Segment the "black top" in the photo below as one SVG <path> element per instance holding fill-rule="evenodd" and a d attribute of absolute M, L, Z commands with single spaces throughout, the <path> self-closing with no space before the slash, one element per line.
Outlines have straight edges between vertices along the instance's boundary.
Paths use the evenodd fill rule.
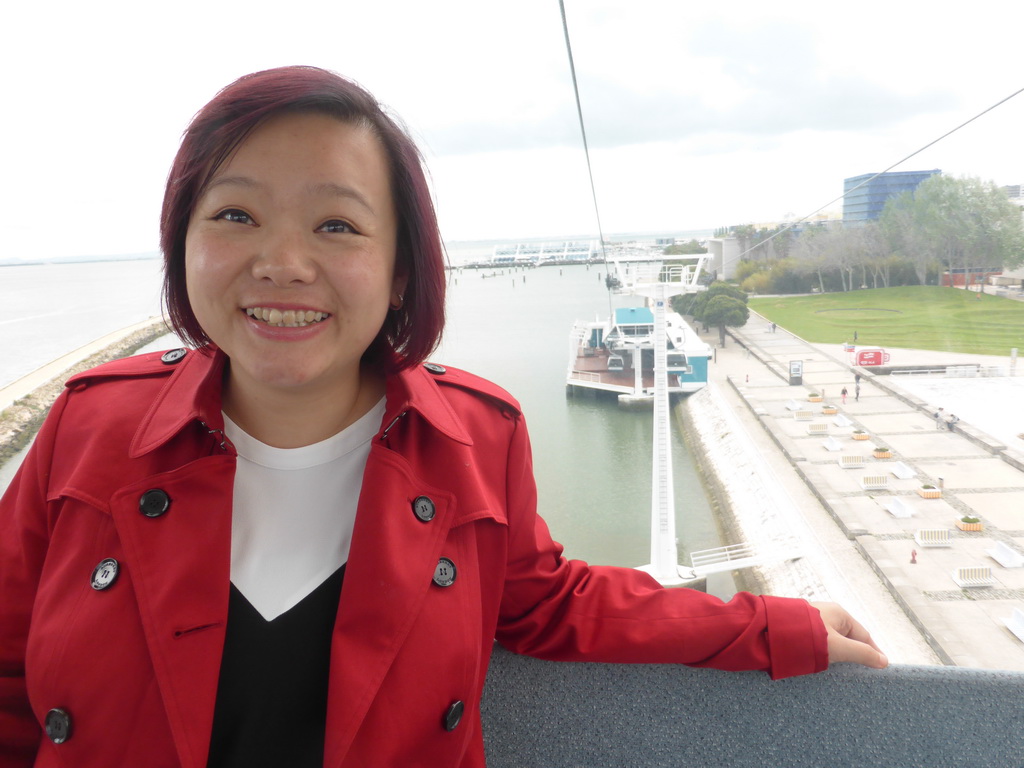
<path fill-rule="evenodd" d="M 217 693 L 207 768 L 257 768 L 261 767 L 322 768 L 332 633 L 345 569 L 343 565 L 294 607 L 271 621 L 266 621 L 235 586 L 231 584 L 227 630 Z"/>

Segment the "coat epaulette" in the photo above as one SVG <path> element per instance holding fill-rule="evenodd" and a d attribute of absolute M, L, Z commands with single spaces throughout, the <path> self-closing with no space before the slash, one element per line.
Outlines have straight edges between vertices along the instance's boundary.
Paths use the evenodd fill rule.
<path fill-rule="evenodd" d="M 99 379 L 120 378 L 149 377 L 173 373 L 176 365 L 188 354 L 197 354 L 193 351 L 182 348 L 160 352 L 154 352 L 117 359 L 74 375 L 65 382 L 66 388 L 73 388 Z"/>
<path fill-rule="evenodd" d="M 458 368 L 428 362 L 423 364 L 424 369 L 431 374 L 433 379 L 440 384 L 458 387 L 465 390 L 485 395 L 514 410 L 518 413 L 522 412 L 520 403 L 509 393 L 501 387 L 486 379 Z"/>

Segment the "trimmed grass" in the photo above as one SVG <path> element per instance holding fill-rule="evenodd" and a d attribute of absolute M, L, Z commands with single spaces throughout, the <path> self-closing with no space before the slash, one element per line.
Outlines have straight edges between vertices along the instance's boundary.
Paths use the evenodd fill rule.
<path fill-rule="evenodd" d="M 913 286 L 794 297 L 753 297 L 748 301 L 751 309 L 808 341 L 819 343 L 853 343 L 856 330 L 858 346 L 870 346 L 919 349 L 1008 356 L 1015 346 L 1024 356 L 1024 302 L 994 296 L 977 294 L 959 289 L 930 286 Z"/>

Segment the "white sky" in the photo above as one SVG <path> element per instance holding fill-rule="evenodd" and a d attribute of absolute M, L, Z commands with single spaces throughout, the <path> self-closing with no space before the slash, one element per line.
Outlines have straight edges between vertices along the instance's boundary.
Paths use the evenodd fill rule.
<path fill-rule="evenodd" d="M 557 0 L 409 0 L 366 2 L 176 0 L 154 4 L 116 0 L 20 2 L 5 11 L 0 40 L 0 133 L 0 259 L 143 252 L 156 249 L 158 213 L 166 173 L 187 120 L 221 87 L 246 72 L 297 62 L 327 67 L 361 82 L 405 119 L 427 156 L 445 238 L 449 241 L 596 234 Z M 653 0 L 565 0 L 605 234 L 703 229 L 807 214 L 841 194 L 843 177 L 879 171 L 1024 86 L 1024 4 L 999 0 L 952 3 L 862 0 L 856 3 Z M 1002 185 L 1024 183 L 1024 93 L 901 167 L 979 176 Z"/>

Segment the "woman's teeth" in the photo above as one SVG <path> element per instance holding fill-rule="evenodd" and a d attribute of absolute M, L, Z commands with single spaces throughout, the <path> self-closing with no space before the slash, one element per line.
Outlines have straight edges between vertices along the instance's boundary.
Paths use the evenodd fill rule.
<path fill-rule="evenodd" d="M 248 316 L 274 326 L 281 327 L 301 327 L 319 322 L 328 317 L 328 313 L 310 310 L 281 310 L 274 308 L 251 307 L 244 310 Z"/>

